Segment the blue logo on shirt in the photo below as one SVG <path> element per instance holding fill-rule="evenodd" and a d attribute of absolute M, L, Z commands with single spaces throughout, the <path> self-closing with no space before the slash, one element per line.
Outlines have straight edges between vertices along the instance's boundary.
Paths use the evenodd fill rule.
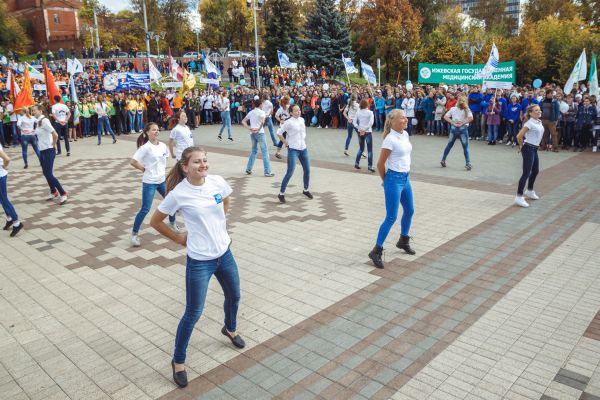
<path fill-rule="evenodd" d="M 223 198 L 221 194 L 217 194 L 213 195 L 213 196 L 216 202 L 216 204 L 219 204 L 223 202 Z"/>

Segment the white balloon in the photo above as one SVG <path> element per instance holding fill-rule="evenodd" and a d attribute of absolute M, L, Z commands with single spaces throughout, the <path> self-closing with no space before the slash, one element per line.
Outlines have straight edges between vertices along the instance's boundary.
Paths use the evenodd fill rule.
<path fill-rule="evenodd" d="M 408 91 L 412 91 L 413 87 L 412 83 L 408 83 L 410 84 L 406 84 L 406 88 Z"/>
<path fill-rule="evenodd" d="M 564 114 L 568 112 L 569 108 L 568 104 L 565 102 L 561 101 L 560 106 L 560 112 Z"/>
<path fill-rule="evenodd" d="M 322 87 L 324 88 L 322 89 L 326 91 L 329 90 L 329 85 L 326 83 L 324 83 Z"/>

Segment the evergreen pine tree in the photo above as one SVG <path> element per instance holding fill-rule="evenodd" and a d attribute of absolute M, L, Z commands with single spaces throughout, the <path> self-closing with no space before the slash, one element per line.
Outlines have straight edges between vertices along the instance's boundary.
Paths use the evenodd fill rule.
<path fill-rule="evenodd" d="M 298 33 L 298 29 L 297 22 L 298 18 L 297 13 L 298 8 L 294 6 L 292 0 L 271 0 L 267 3 L 270 10 L 270 14 L 266 30 L 265 41 L 266 46 L 265 55 L 270 65 L 278 65 L 277 50 L 284 52 L 291 58 L 296 56 L 294 49 L 293 42 L 297 39 Z"/>
<path fill-rule="evenodd" d="M 316 0 L 314 9 L 307 17 L 305 29 L 305 39 L 301 39 L 299 48 L 300 56 L 307 65 L 315 65 L 318 67 L 329 65 L 342 65 L 341 59 L 342 53 L 346 57 L 353 57 L 351 46 L 350 33 L 346 17 L 337 9 L 336 0 Z"/>

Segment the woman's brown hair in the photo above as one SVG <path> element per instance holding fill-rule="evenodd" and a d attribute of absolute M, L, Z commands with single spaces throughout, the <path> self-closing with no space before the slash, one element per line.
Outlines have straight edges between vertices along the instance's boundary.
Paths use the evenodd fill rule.
<path fill-rule="evenodd" d="M 166 189 L 167 193 L 174 189 L 186 176 L 186 175 L 183 169 L 183 165 L 188 165 L 191 155 L 195 152 L 201 152 L 207 155 L 207 153 L 202 147 L 198 146 L 192 146 L 185 149 L 181 155 L 181 159 L 177 161 L 166 177 Z"/>
<path fill-rule="evenodd" d="M 186 113 L 185 112 L 184 110 L 179 110 L 169 119 L 168 128 L 169 129 L 173 129 L 179 122 L 180 117 L 182 113 Z"/>
<path fill-rule="evenodd" d="M 367 109 L 369 104 L 368 100 L 364 99 L 360 101 L 359 105 L 360 109 Z"/>
<path fill-rule="evenodd" d="M 149 141 L 149 138 L 148 133 L 153 125 L 157 126 L 158 128 L 158 124 L 153 122 L 151 122 L 146 124 L 143 131 L 138 137 L 137 142 L 136 140 L 137 148 L 138 148 L 142 146 Z"/>

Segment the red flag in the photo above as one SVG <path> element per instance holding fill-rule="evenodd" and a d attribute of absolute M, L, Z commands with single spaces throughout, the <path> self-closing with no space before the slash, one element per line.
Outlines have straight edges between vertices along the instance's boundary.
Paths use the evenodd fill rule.
<path fill-rule="evenodd" d="M 14 111 L 17 111 L 21 109 L 33 106 L 35 103 L 33 97 L 32 88 L 29 76 L 28 68 L 25 68 L 24 73 L 24 77 L 21 90 L 19 94 L 16 98 L 14 102 Z"/>
<path fill-rule="evenodd" d="M 56 102 L 54 99 L 55 96 L 60 96 L 60 103 L 64 103 L 62 97 L 58 88 L 55 83 L 53 75 L 47 66 L 46 62 L 43 63 L 44 74 L 46 85 L 46 89 L 50 104 L 50 105 L 54 105 Z"/>

